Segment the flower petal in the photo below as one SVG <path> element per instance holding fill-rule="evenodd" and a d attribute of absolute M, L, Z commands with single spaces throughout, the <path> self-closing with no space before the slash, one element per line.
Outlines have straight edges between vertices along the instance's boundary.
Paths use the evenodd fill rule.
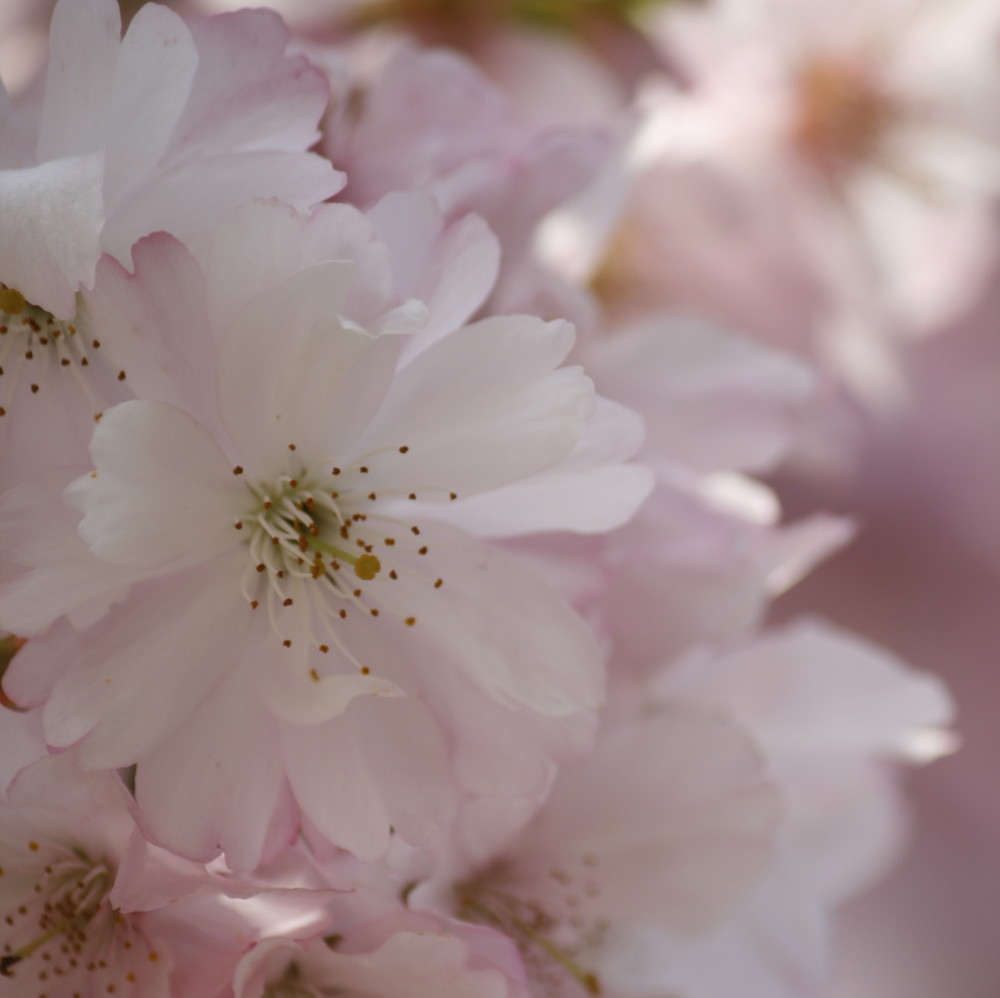
<path fill-rule="evenodd" d="M 70 485 L 70 496 L 84 513 L 78 530 L 96 556 L 123 566 L 168 568 L 205 560 L 235 543 L 234 522 L 251 497 L 208 432 L 187 414 L 167 404 L 139 400 L 123 403 L 106 412 L 95 430 L 91 450 L 96 469 Z"/>

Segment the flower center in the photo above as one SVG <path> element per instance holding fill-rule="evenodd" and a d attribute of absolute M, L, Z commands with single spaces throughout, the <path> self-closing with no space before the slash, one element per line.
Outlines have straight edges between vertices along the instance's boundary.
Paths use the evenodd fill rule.
<path fill-rule="evenodd" d="M 285 968 L 280 977 L 268 982 L 261 998 L 325 998 L 332 995 L 343 995 L 344 991 L 334 988 L 327 988 L 311 983 L 303 977 L 302 970 L 296 962 L 292 961 Z"/>
<path fill-rule="evenodd" d="M 99 406 L 84 371 L 92 363 L 89 354 L 101 348 L 100 342 L 93 338 L 88 346 L 75 323 L 57 319 L 48 312 L 28 302 L 18 290 L 0 284 L 0 418 L 12 412 L 22 386 L 26 386 L 32 395 L 37 395 L 59 371 L 75 380 L 91 403 L 96 419 L 99 418 Z M 124 380 L 124 372 L 119 372 L 119 380 Z"/>
<path fill-rule="evenodd" d="M 114 877 L 113 867 L 104 861 L 92 859 L 84 850 L 55 843 L 40 844 L 31 840 L 24 855 L 0 870 L 0 894 L 3 898 L 2 947 L 0 977 L 39 982 L 40 993 L 46 993 L 46 981 L 60 981 L 113 994 L 119 983 L 134 983 L 138 976 L 133 968 L 142 959 L 155 964 L 159 956 L 134 929 L 129 919 L 113 909 L 108 900 Z"/>
<path fill-rule="evenodd" d="M 893 103 L 863 67 L 831 58 L 821 58 L 808 63 L 799 74 L 797 110 L 792 127 L 793 142 L 804 156 L 825 173 L 834 177 L 860 162 L 877 161 L 885 132 L 898 113 Z"/>
<path fill-rule="evenodd" d="M 383 612 L 402 621 L 408 627 L 416 626 L 417 618 L 400 605 L 394 592 L 401 577 L 412 576 L 440 590 L 444 582 L 414 568 L 412 562 L 429 554 L 420 526 L 386 513 L 386 501 L 418 498 L 418 492 L 378 491 L 373 487 L 374 468 L 360 461 L 347 466 L 298 467 L 270 483 L 247 483 L 251 502 L 234 523 L 248 547 L 248 560 L 242 581 L 242 593 L 252 609 L 265 608 L 274 631 L 289 648 L 297 637 L 304 637 L 323 653 L 336 646 L 364 675 L 369 672 L 343 644 L 341 622 L 354 613 L 378 618 Z M 411 448 L 404 445 L 390 452 L 402 461 Z M 370 462 L 386 459 L 384 452 L 361 459 Z M 236 467 L 233 474 L 243 475 L 243 468 Z"/>
<path fill-rule="evenodd" d="M 456 889 L 457 915 L 464 920 L 496 928 L 515 940 L 523 956 L 534 990 L 538 993 L 564 994 L 567 976 L 589 995 L 600 997 L 602 990 L 598 975 L 585 966 L 587 950 L 597 947 L 607 930 L 607 922 L 589 911 L 588 899 L 597 896 L 597 884 L 577 885 L 572 875 L 561 869 L 550 870 L 550 882 L 536 897 L 524 898 L 518 887 L 508 886 L 502 866 L 474 880 L 458 885 Z"/>

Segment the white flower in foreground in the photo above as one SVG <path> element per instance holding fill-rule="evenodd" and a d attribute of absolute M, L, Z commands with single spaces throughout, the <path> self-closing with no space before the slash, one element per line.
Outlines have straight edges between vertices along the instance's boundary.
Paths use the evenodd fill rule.
<path fill-rule="evenodd" d="M 391 827 L 408 842 L 422 842 L 451 817 L 457 791 L 503 797 L 538 793 L 547 785 L 551 763 L 586 748 L 602 693 L 602 668 L 590 632 L 569 608 L 514 558 L 475 539 L 475 517 L 448 525 L 467 499 L 523 485 L 539 517 L 568 529 L 605 530 L 622 523 L 649 491 L 648 474 L 638 467 L 605 473 L 636 447 L 635 425 L 617 416 L 608 435 L 589 380 L 578 369 L 560 367 L 574 340 L 570 326 L 523 317 L 489 319 L 452 331 L 401 362 L 409 334 L 371 333 L 344 317 L 358 265 L 341 258 L 283 274 L 283 240 L 328 232 L 333 240 L 356 212 L 340 205 L 290 224 L 286 207 L 266 203 L 245 210 L 219 232 L 207 276 L 181 244 L 162 234 L 137 244 L 133 277 L 108 260 L 92 301 L 107 293 L 103 331 L 112 355 L 129 358 L 129 376 L 140 398 L 109 409 L 96 427 L 91 447 L 94 469 L 70 484 L 66 507 L 59 474 L 7 494 L 1 514 L 11 560 L 28 567 L 0 593 L 0 626 L 33 638 L 11 665 L 4 688 L 22 706 L 45 702 L 45 737 L 54 746 L 77 744 L 86 767 L 116 767 L 138 762 L 137 798 L 148 826 L 169 847 L 199 860 L 225 852 L 231 865 L 247 868 L 294 836 L 302 818 L 327 838 L 369 860 L 386 850 Z M 566 509 L 558 470 L 563 464 L 583 488 Z M 386 330 L 422 314 L 412 302 L 383 318 Z M 280 275 L 274 287 L 260 287 L 268 259 Z M 59 618 L 65 614 L 87 630 L 76 636 Z"/>

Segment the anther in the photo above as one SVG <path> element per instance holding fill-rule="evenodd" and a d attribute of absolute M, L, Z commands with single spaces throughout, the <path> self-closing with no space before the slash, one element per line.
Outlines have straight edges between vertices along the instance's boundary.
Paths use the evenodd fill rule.
<path fill-rule="evenodd" d="M 237 476 L 244 474 L 244 467 L 237 465 L 232 469 L 232 473 Z"/>
<path fill-rule="evenodd" d="M 20 314 L 25 308 L 27 304 L 26 300 L 23 295 L 15 289 L 7 288 L 2 288 L 0 291 L 0 310 L 11 315 Z"/>
<path fill-rule="evenodd" d="M 375 578 L 381 569 L 381 564 L 378 558 L 371 554 L 367 553 L 360 556 L 357 560 L 354 566 L 355 574 L 362 580 L 369 581 Z"/>

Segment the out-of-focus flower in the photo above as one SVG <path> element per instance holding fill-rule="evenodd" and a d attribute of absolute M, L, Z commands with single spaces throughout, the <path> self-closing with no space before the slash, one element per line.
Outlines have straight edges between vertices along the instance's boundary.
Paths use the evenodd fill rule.
<path fill-rule="evenodd" d="M 996 247 L 989 209 L 997 192 L 1000 158 L 995 113 L 988 112 L 1000 83 L 996 44 L 1000 28 L 995 7 L 977 0 L 951 4 L 890 0 L 873 4 L 758 0 L 663 12 L 651 28 L 685 68 L 688 90 L 651 82 L 643 98 L 650 115 L 636 149 L 637 161 L 653 170 L 640 204 L 652 205 L 674 178 L 695 194 L 701 213 L 692 220 L 692 202 L 669 200 L 685 220 L 685 234 L 693 224 L 706 271 L 702 276 L 703 305 L 713 306 L 703 292 L 720 280 L 757 307 L 737 283 L 768 276 L 753 250 L 754 242 L 771 258 L 770 235 L 778 231 L 791 252 L 774 257 L 793 281 L 779 279 L 769 292 L 780 302 L 798 288 L 805 322 L 800 334 L 870 399 L 902 388 L 892 349 L 899 336 L 936 329 L 969 304 L 980 289 Z M 737 258 L 721 239 L 726 231 L 740 230 L 739 221 L 721 226 L 712 221 L 719 210 L 727 217 L 768 219 Z M 654 225 L 638 206 L 630 223 L 649 232 L 648 244 L 671 244 L 669 213 L 659 206 Z M 697 169 L 711 181 L 699 191 L 689 183 Z M 721 238 L 714 248 L 707 240 L 714 231 Z"/>
<path fill-rule="evenodd" d="M 953 721 L 953 705 L 940 679 L 913 669 L 878 647 L 820 622 L 801 622 L 782 631 L 767 634 L 720 656 L 695 655 L 663 674 L 654 686 L 656 700 L 687 703 L 728 716 L 752 733 L 768 759 L 769 770 L 783 788 L 789 808 L 786 836 L 798 863 L 818 887 L 826 904 L 837 904 L 869 886 L 899 855 L 906 831 L 905 810 L 891 763 L 924 763 L 954 749 L 954 739 L 947 729 Z"/>
<path fill-rule="evenodd" d="M 546 994 L 602 993 L 601 975 L 606 939 L 651 929 L 668 938 L 694 936 L 710 931 L 751 887 L 769 857 L 777 801 L 748 740 L 735 727 L 695 712 L 670 709 L 606 732 L 588 761 L 562 770 L 545 805 L 520 832 L 525 820 L 491 808 L 471 817 L 464 831 L 477 846 L 494 841 L 494 853 L 465 870 L 455 854 L 444 859 L 446 870 L 411 894 L 411 904 L 451 907 L 463 918 L 499 929 L 517 941 L 527 961 L 532 988 Z"/>
<path fill-rule="evenodd" d="M 112 993 L 138 987 L 143 995 L 166 998 L 172 961 L 165 913 L 149 915 L 145 908 L 164 908 L 169 902 L 192 892 L 209 879 L 198 869 L 160 851 L 146 870 L 148 878 L 144 886 L 122 882 L 130 875 L 119 876 L 119 865 L 144 863 L 149 849 L 136 827 L 129 795 L 115 774 L 88 774 L 79 770 L 70 756 L 44 758 L 21 772 L 0 804 L 0 941 L 0 978 L 8 994 L 33 998 L 39 994 Z"/>

